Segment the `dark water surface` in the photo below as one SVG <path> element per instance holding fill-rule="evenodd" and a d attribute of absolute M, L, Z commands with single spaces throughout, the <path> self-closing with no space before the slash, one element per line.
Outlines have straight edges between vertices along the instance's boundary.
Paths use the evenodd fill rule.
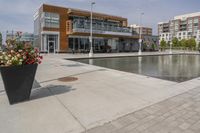
<path fill-rule="evenodd" d="M 195 78 L 200 76 L 200 55 L 168 55 L 164 56 L 153 56 L 133 57 L 129 57 L 109 58 L 89 59 L 84 59 L 76 60 L 79 62 L 95 65 L 118 70 L 128 72 L 144 75 L 172 81 L 181 82 Z"/>

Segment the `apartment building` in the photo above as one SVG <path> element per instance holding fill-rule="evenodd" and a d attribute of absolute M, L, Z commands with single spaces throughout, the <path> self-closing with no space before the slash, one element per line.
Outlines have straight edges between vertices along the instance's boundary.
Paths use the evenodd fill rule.
<path fill-rule="evenodd" d="M 200 12 L 195 12 L 197 13 L 193 13 L 176 16 L 171 20 L 168 21 L 170 22 L 159 22 L 158 25 L 158 32 L 160 41 L 163 39 L 168 42 L 171 42 L 174 37 L 177 37 L 179 40 L 184 39 L 195 38 L 196 42 L 199 43 L 200 41 Z"/>
<path fill-rule="evenodd" d="M 147 35 L 151 36 L 152 34 L 152 28 L 143 26 L 140 26 L 136 24 L 134 24 L 130 25 L 130 26 L 135 33 L 140 34 L 140 31 L 142 35 Z"/>
<path fill-rule="evenodd" d="M 36 46 L 38 46 L 42 52 L 54 53 L 59 52 L 70 52 L 74 51 L 79 52 L 89 52 L 90 46 L 90 11 L 88 11 L 51 5 L 43 4 L 37 11 L 34 16 L 34 33 L 36 37 L 35 42 Z M 93 45 L 94 52 L 103 52 L 110 51 L 114 52 L 131 51 L 138 51 L 138 42 L 139 36 L 133 33 L 130 27 L 128 27 L 128 22 L 127 18 L 122 17 L 118 16 L 105 14 L 101 13 L 93 12 Z"/>

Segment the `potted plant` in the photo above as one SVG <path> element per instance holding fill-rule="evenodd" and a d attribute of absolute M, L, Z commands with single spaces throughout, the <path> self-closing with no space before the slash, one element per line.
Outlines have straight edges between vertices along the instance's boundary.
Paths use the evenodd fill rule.
<path fill-rule="evenodd" d="M 33 46 L 28 44 L 17 42 L 15 41 L 17 40 L 7 40 L 7 45 L 5 49 L 1 52 L 0 53 L 0 69 L 6 93 L 8 97 L 9 103 L 12 104 L 24 101 L 29 99 L 30 97 L 31 91 L 37 68 L 38 64 L 40 64 L 42 59 L 42 56 L 40 56 L 38 49 L 33 47 Z"/>

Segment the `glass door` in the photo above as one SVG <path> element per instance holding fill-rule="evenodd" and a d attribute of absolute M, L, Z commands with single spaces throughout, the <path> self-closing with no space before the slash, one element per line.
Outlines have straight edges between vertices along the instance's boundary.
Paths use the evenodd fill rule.
<path fill-rule="evenodd" d="M 48 53 L 56 53 L 56 51 L 58 47 L 57 44 L 58 46 L 58 35 L 47 35 L 47 49 Z"/>
<path fill-rule="evenodd" d="M 48 50 L 49 53 L 55 53 L 55 41 L 49 41 L 48 44 L 49 49 Z"/>

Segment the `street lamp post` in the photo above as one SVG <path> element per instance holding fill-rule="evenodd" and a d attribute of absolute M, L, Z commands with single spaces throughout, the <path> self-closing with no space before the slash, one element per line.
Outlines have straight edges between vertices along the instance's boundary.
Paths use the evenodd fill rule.
<path fill-rule="evenodd" d="M 142 50 L 140 49 L 142 49 L 141 44 L 142 46 L 142 15 L 144 15 L 144 13 L 141 13 L 140 16 L 139 29 L 139 49 L 138 54 L 141 55 L 142 54 Z"/>
<path fill-rule="evenodd" d="M 96 2 L 91 2 L 91 15 L 90 28 L 90 48 L 89 57 L 93 57 L 93 46 L 92 41 L 93 43 L 93 37 L 92 39 L 93 35 L 93 23 L 92 25 L 93 21 L 92 23 L 93 19 L 93 6 L 95 3 Z"/>

